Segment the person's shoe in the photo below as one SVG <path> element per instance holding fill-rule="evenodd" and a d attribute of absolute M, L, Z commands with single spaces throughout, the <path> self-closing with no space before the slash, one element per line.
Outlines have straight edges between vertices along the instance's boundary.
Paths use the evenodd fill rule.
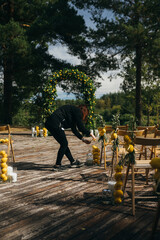
<path fill-rule="evenodd" d="M 61 167 L 61 165 L 54 165 L 53 168 L 58 169 L 62 168 Z"/>
<path fill-rule="evenodd" d="M 67 168 L 65 166 L 57 165 L 55 164 L 53 167 L 54 170 L 65 170 Z"/>
<path fill-rule="evenodd" d="M 54 165 L 53 168 L 53 170 L 63 170 L 63 167 L 60 165 Z"/>
<path fill-rule="evenodd" d="M 70 167 L 72 168 L 73 167 L 77 167 L 77 168 L 82 166 L 84 164 L 82 163 L 78 160 L 75 160 L 75 161 L 71 163 Z"/>

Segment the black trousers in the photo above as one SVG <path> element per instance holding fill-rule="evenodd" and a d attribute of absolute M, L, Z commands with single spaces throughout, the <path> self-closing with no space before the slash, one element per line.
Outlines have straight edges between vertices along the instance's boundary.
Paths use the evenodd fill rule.
<path fill-rule="evenodd" d="M 60 127 L 56 127 L 55 129 L 54 124 L 55 123 L 47 122 L 46 121 L 45 126 L 52 135 L 60 145 L 60 147 L 58 151 L 56 162 L 56 165 L 61 165 L 61 162 L 64 155 L 69 159 L 69 160 L 71 164 L 74 160 L 74 159 L 72 155 L 68 146 L 68 143 L 65 132 Z"/>

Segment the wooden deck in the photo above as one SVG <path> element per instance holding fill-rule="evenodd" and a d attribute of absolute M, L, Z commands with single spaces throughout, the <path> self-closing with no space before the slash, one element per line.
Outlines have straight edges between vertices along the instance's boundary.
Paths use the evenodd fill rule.
<path fill-rule="evenodd" d="M 0 183 L 0 240 L 73 240 L 104 240 L 113 239 L 129 240 L 150 239 L 152 224 L 155 215 L 156 207 L 156 200 L 147 201 L 141 200 L 136 203 L 136 217 L 131 216 L 131 200 L 128 195 L 130 188 L 127 191 L 124 203 L 119 206 L 112 205 L 107 203 L 102 194 L 102 190 L 104 187 L 103 175 L 107 173 L 102 166 L 83 166 L 80 168 L 71 168 L 61 171 L 53 171 L 52 167 L 55 162 L 57 151 L 59 146 L 52 137 L 42 138 L 32 138 L 31 135 L 13 135 L 16 162 L 13 166 L 17 168 L 18 180 L 16 183 Z M 91 145 L 87 145 L 69 134 L 68 138 L 70 147 L 74 157 L 85 163 L 86 153 L 91 149 Z M 145 187 L 141 194 L 145 193 L 149 194 L 152 188 L 152 176 L 150 176 L 149 186 Z M 154 239 L 156 240 L 160 239 L 160 220 Z M 143 185 L 145 182 L 144 176 L 139 176 L 139 184 Z M 62 164 L 69 163 L 65 157 Z"/>

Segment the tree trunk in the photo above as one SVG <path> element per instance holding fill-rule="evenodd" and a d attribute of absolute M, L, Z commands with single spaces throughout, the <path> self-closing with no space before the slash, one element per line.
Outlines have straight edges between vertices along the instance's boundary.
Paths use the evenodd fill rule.
<path fill-rule="evenodd" d="M 3 61 L 4 75 L 4 94 L 3 111 L 3 120 L 4 124 L 12 124 L 12 84 L 14 76 L 13 69 L 13 55 L 14 54 L 5 52 Z M 14 0 L 8 0 L 8 22 L 12 19 L 14 11 Z M 12 37 L 10 37 L 10 41 L 12 41 Z M 7 49 L 6 50 L 7 52 Z"/>
<path fill-rule="evenodd" d="M 13 73 L 13 56 L 10 56 L 9 60 L 8 58 L 4 60 L 4 99 L 3 112 L 4 117 L 3 122 L 6 124 L 12 124 L 12 91 Z"/>
<path fill-rule="evenodd" d="M 137 121 L 137 125 L 141 125 L 141 72 L 142 60 L 142 56 L 141 47 L 142 46 L 138 45 L 136 47 L 136 60 L 135 58 L 136 62 L 136 105 L 135 114 Z"/>
<path fill-rule="evenodd" d="M 150 111 L 148 109 L 147 116 L 147 126 L 151 125 L 150 124 Z"/>

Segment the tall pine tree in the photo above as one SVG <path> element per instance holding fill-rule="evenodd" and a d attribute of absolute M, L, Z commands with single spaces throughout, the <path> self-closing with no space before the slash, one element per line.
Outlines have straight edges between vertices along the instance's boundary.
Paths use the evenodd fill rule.
<path fill-rule="evenodd" d="M 88 9 L 92 14 L 92 20 L 95 24 L 95 28 L 90 30 L 88 37 L 90 40 L 91 46 L 91 50 L 95 54 L 88 60 L 88 64 L 96 67 L 98 71 L 106 71 L 115 67 L 115 65 L 120 68 L 123 63 L 123 60 L 127 58 L 130 54 L 134 54 L 134 64 L 136 68 L 136 76 L 135 113 L 139 126 L 141 123 L 141 91 L 142 63 L 145 61 L 151 61 L 154 63 L 155 59 L 159 60 L 160 44 L 160 31 L 159 33 L 160 25 L 160 6 L 158 0 L 93 0 L 72 0 L 78 6 L 76 7 Z M 155 68 L 155 73 L 158 74 L 158 65 Z"/>
<path fill-rule="evenodd" d="M 0 122 L 12 124 L 12 117 L 23 100 L 24 99 L 36 93 L 43 85 L 46 76 L 49 71 L 53 71 L 60 68 L 69 66 L 69 64 L 64 61 L 57 59 L 49 54 L 48 49 L 49 45 L 58 43 L 65 44 L 71 53 L 81 58 L 85 58 L 85 52 L 83 48 L 85 40 L 82 34 L 85 30 L 85 24 L 83 18 L 77 15 L 77 11 L 72 6 L 68 4 L 68 1 L 62 0 L 2 0 L 0 3 L 0 67 L 3 77 L 2 108 Z"/>

